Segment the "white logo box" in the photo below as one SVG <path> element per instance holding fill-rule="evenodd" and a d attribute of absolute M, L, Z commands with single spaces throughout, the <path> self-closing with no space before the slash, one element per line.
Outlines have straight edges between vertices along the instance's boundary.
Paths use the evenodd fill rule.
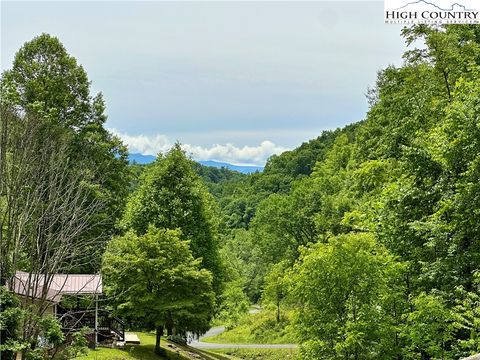
<path fill-rule="evenodd" d="M 384 0 L 384 17 L 385 23 L 410 24 L 418 23 L 427 24 L 480 24 L 480 0 Z"/>

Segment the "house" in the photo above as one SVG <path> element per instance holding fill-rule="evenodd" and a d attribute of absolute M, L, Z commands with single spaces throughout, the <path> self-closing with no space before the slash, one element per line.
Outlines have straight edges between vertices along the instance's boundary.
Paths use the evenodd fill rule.
<path fill-rule="evenodd" d="M 109 311 L 99 308 L 99 302 L 102 297 L 102 277 L 98 274 L 58 274 L 46 275 L 17 271 L 12 281 L 11 288 L 21 299 L 25 303 L 29 302 L 43 307 L 42 313 L 56 316 L 62 325 L 64 332 L 70 333 L 85 327 L 91 328 L 95 343 L 107 341 L 125 341 L 125 324 L 119 319 L 111 315 Z M 68 298 L 70 306 L 64 305 Z"/>

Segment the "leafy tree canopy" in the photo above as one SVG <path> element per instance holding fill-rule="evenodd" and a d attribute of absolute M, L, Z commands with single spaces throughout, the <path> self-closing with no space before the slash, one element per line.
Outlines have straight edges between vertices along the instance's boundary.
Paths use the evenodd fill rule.
<path fill-rule="evenodd" d="M 110 296 L 118 313 L 126 318 L 153 327 L 157 328 L 157 351 L 159 351 L 160 337 L 165 326 L 171 336 L 175 332 L 181 335 L 189 331 L 200 333 L 207 332 L 213 311 L 214 299 L 214 293 L 212 289 L 212 275 L 208 270 L 200 268 L 201 260 L 194 258 L 190 249 L 190 242 L 182 239 L 181 231 L 177 230 L 158 229 L 150 225 L 145 234 L 139 235 L 132 231 L 128 231 L 125 235 L 114 238 L 109 244 L 103 260 L 103 273 L 105 280 L 105 293 Z"/>
<path fill-rule="evenodd" d="M 214 283 L 217 290 L 220 283 L 221 269 L 217 245 L 217 231 L 218 223 L 216 219 L 217 211 L 214 200 L 201 182 L 199 176 L 194 172 L 192 162 L 177 143 L 165 156 L 159 155 L 155 163 L 142 175 L 138 189 L 130 196 L 121 225 L 125 229 L 130 229 L 139 235 L 145 234 L 151 225 L 158 228 L 173 229 L 180 229 L 184 238 L 191 241 L 190 246 L 194 257 L 201 259 L 203 267 L 211 271 L 215 277 Z"/>

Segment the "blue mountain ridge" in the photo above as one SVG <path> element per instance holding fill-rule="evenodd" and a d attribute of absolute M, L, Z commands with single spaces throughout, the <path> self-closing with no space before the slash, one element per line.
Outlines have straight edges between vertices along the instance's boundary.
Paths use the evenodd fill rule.
<path fill-rule="evenodd" d="M 264 168 L 259 166 L 239 165 L 235 165 L 228 163 L 211 160 L 205 161 L 199 161 L 197 162 L 203 165 L 218 168 L 226 168 L 230 170 L 237 171 L 246 174 L 253 173 L 257 171 L 261 172 Z M 130 153 L 128 158 L 130 163 L 144 164 L 148 164 L 154 161 L 156 157 L 152 155 L 145 155 L 138 153 Z"/>

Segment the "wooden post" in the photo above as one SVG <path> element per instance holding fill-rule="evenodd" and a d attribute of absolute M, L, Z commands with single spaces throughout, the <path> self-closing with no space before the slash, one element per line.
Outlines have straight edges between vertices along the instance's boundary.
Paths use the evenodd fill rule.
<path fill-rule="evenodd" d="M 98 294 L 95 294 L 95 322 L 94 326 L 95 344 L 95 348 L 98 342 Z"/>

